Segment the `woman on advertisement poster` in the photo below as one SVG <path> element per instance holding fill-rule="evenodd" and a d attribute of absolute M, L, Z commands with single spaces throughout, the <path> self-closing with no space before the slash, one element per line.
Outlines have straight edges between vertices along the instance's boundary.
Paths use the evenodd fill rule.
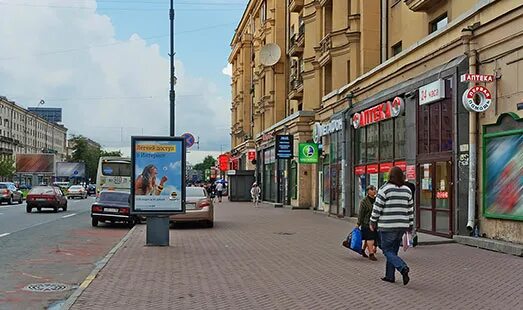
<path fill-rule="evenodd" d="M 164 184 L 167 182 L 168 178 L 164 175 L 161 179 L 159 185 L 156 185 L 156 178 L 158 174 L 158 170 L 156 166 L 152 164 L 149 164 L 143 169 L 142 173 L 138 177 L 135 182 L 135 195 L 160 195 L 164 188 Z"/>

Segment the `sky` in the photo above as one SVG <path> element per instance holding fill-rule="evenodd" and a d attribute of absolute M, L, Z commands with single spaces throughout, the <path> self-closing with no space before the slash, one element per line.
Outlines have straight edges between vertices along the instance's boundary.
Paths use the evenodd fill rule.
<path fill-rule="evenodd" d="M 5 96 L 23 107 L 36 106 L 42 98 L 45 102 L 44 107 L 59 107 L 63 109 L 63 122 L 70 134 L 86 136 L 98 142 L 107 150 L 120 149 L 128 155 L 131 135 L 169 135 L 169 0 L 0 0 L 0 43 L 0 96 Z M 176 90 L 176 135 L 188 132 L 199 138 L 199 148 L 193 147 L 188 158 L 203 157 L 203 153 L 230 149 L 230 78 L 227 66 L 231 40 L 248 0 L 175 0 L 176 19 L 175 44 L 177 85 Z"/>

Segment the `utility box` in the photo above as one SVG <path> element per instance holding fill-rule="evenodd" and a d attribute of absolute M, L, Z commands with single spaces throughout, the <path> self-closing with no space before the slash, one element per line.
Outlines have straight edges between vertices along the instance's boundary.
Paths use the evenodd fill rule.
<path fill-rule="evenodd" d="M 255 181 L 254 170 L 230 170 L 227 174 L 229 181 L 228 180 L 229 193 L 228 197 L 230 201 L 234 201 L 238 202 L 245 201 L 251 201 L 251 197 L 250 190 L 252 185 Z"/>

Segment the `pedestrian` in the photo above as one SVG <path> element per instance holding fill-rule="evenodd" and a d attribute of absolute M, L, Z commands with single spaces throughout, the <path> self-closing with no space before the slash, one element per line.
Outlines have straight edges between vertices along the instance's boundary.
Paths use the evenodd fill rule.
<path fill-rule="evenodd" d="M 377 233 L 376 231 L 371 231 L 369 225 L 374 202 L 375 202 L 377 190 L 376 192 L 376 186 L 370 185 L 366 187 L 367 195 L 361 202 L 359 210 L 358 221 L 357 226 L 359 226 L 362 233 L 362 238 L 364 243 L 361 254 L 363 257 L 368 258 L 373 261 L 377 261 L 375 255 L 376 251 Z M 367 257 L 365 250 L 368 249 L 369 254 Z"/>
<path fill-rule="evenodd" d="M 375 200 L 370 220 L 370 230 L 375 231 L 377 226 L 379 230 L 380 241 L 380 246 L 386 259 L 386 265 L 385 276 L 382 280 L 388 282 L 395 283 L 395 270 L 401 273 L 404 286 L 410 281 L 409 273 L 410 269 L 407 265 L 398 255 L 403 236 L 407 231 L 411 231 L 413 227 L 413 198 L 412 193 L 409 187 L 405 185 L 405 178 L 401 169 L 395 166 L 390 169 L 389 176 L 389 181 L 380 188 Z"/>
<path fill-rule="evenodd" d="M 251 188 L 250 192 L 254 205 L 254 207 L 258 207 L 258 205 L 260 197 L 261 190 L 257 183 L 258 182 L 254 182 Z"/>
<path fill-rule="evenodd" d="M 223 183 L 222 182 L 218 182 L 216 185 L 216 191 L 218 198 L 218 202 L 222 203 L 222 198 L 224 187 Z"/>

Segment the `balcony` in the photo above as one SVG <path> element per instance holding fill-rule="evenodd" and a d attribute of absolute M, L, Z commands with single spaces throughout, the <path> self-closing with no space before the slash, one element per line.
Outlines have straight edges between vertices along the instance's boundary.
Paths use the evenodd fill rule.
<path fill-rule="evenodd" d="M 437 8 L 445 1 L 443 0 L 404 0 L 404 1 L 411 11 L 418 12 L 427 12 L 432 11 Z"/>
<path fill-rule="evenodd" d="M 304 50 L 303 45 L 301 47 L 298 43 L 299 35 L 295 33 L 295 34 L 292 35 L 289 41 L 289 55 L 298 57 L 298 56 L 302 55 Z M 304 35 L 300 36 L 303 37 L 303 36 Z"/>
<path fill-rule="evenodd" d="M 291 79 L 289 87 L 289 99 L 294 100 L 295 100 L 299 99 L 303 97 L 303 80 L 301 76 L 299 77 L 295 77 Z"/>
<path fill-rule="evenodd" d="M 289 8 L 290 12 L 294 12 L 299 13 L 303 8 L 304 4 L 304 0 L 291 0 L 289 4 Z"/>

